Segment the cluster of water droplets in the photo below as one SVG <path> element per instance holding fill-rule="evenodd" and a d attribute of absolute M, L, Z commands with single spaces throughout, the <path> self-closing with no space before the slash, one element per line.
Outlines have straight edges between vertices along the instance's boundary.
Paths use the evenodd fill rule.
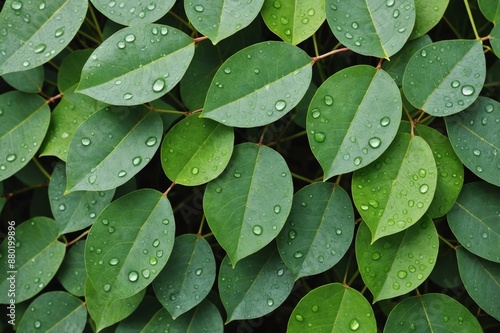
<path fill-rule="evenodd" d="M 272 19 L 271 23 L 273 30 L 283 32 L 285 36 L 290 37 L 293 33 L 297 32 L 305 35 L 308 31 L 299 28 L 297 31 L 293 31 L 289 28 L 293 26 L 299 21 L 303 25 L 308 25 L 313 18 L 314 18 L 316 14 L 316 10 L 314 8 L 310 8 L 303 12 L 296 18 L 289 18 L 286 13 L 281 13 L 282 3 L 280 0 L 275 0 L 272 4 L 273 10 L 271 16 Z M 294 21 L 297 20 L 297 22 Z"/>
<path fill-rule="evenodd" d="M 155 3 L 151 2 L 145 6 L 139 6 L 135 3 L 128 3 L 125 1 L 120 1 L 111 0 L 107 4 L 103 3 L 102 8 L 103 12 L 108 12 L 113 15 L 122 16 L 126 16 L 128 17 L 132 15 L 138 18 L 143 19 L 147 16 L 147 14 L 154 11 L 157 7 Z"/>

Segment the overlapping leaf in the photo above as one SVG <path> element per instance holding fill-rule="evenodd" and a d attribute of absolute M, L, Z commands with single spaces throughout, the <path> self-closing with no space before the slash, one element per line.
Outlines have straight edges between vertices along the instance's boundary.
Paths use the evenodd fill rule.
<path fill-rule="evenodd" d="M 204 211 L 210 228 L 220 244 L 226 251 L 234 266 L 241 259 L 261 249 L 273 240 L 278 234 L 284 225 L 292 205 L 293 186 L 289 169 L 284 159 L 279 153 L 268 147 L 249 143 L 245 143 L 235 146 L 229 165 L 219 177 L 208 184 L 203 201 Z"/>
<path fill-rule="evenodd" d="M 57 81 L 58 87 L 60 92 L 66 93 L 71 87 L 76 88 L 80 80 L 81 76 L 81 72 L 85 64 L 91 55 L 93 51 L 92 49 L 86 49 L 84 50 L 77 50 L 71 53 L 65 57 L 62 61 L 57 74 Z"/>
<path fill-rule="evenodd" d="M 175 0 L 166 0 L 153 2 L 149 0 L 141 0 L 130 2 L 126 1 L 104 0 L 91 0 L 92 4 L 103 14 L 110 19 L 120 24 L 130 26 L 135 25 L 139 25 L 156 21 L 162 17 L 172 8 L 175 3 Z"/>
<path fill-rule="evenodd" d="M 500 58 L 500 24 L 496 24 L 490 33 L 490 43 L 492 47 L 495 54 L 496 54 L 497 58 Z"/>
<path fill-rule="evenodd" d="M 202 116 L 213 119 L 226 125 L 237 127 L 256 127 L 271 123 L 282 117 L 288 112 L 301 100 L 310 84 L 312 75 L 312 60 L 304 51 L 292 45 L 282 42 L 273 41 L 255 44 L 244 49 L 231 56 L 221 67 L 217 72 L 208 91 Z M 242 82 L 236 86 L 234 82 Z M 284 63 L 283 59 L 288 59 Z"/>
<path fill-rule="evenodd" d="M 37 93 L 41 91 L 45 76 L 43 66 L 37 66 L 39 67 L 32 68 L 28 70 L 6 74 L 2 75 L 2 78 L 10 85 L 16 89 L 23 92 L 30 93 Z"/>
<path fill-rule="evenodd" d="M 85 240 L 81 240 L 71 246 L 71 247 L 65 256 L 60 268 L 57 273 L 57 279 L 67 291 L 76 296 L 84 296 L 86 276 L 86 272 L 84 258 Z"/>
<path fill-rule="evenodd" d="M 149 325 L 152 319 L 158 311 L 162 310 L 162 312 L 166 311 L 158 301 L 155 296 L 145 295 L 142 301 L 134 312 L 129 316 L 120 322 L 116 328 L 115 333 L 128 333 L 131 327 L 138 330 L 143 329 Z M 165 316 L 168 318 L 168 315 Z"/>
<path fill-rule="evenodd" d="M 356 257 L 361 275 L 366 285 L 374 297 L 374 302 L 402 295 L 418 287 L 430 274 L 436 262 L 439 243 L 437 231 L 432 221 L 428 216 L 424 216 L 413 226 L 397 234 L 385 237 L 370 245 L 371 238 L 369 230 L 364 223 L 359 227 L 355 243 Z"/>
<path fill-rule="evenodd" d="M 402 105 L 401 98 L 398 87 L 387 73 L 370 66 L 362 65 L 350 67 L 338 72 L 325 81 L 317 90 L 309 106 L 306 125 L 309 142 L 312 151 L 324 171 L 324 180 L 328 179 L 335 175 L 346 173 L 359 169 L 369 164 L 379 157 L 389 146 L 396 134 L 398 128 Z"/>
<path fill-rule="evenodd" d="M 449 0 L 415 0 L 415 8 L 416 12 L 415 25 L 411 34 L 409 38 L 412 39 L 422 36 L 434 27 L 442 18 L 448 6 Z"/>
<path fill-rule="evenodd" d="M 496 23 L 500 21 L 500 3 L 497 2 L 499 1 L 493 0 L 478 0 L 478 4 L 481 11 L 484 16 L 490 21 Z"/>
<path fill-rule="evenodd" d="M 7 0 L 0 14 L 0 43 L 2 47 L 0 54 L 0 75 L 7 73 L 21 71 L 37 67 L 49 61 L 68 45 L 79 30 L 87 11 L 88 1 L 84 0 L 54 0 L 45 2 L 35 1 L 29 1 Z"/>
<path fill-rule="evenodd" d="M 168 200 L 161 193 L 151 189 L 142 189 L 130 193 L 118 199 L 109 205 L 96 219 L 87 239 L 85 247 L 85 262 L 88 278 L 92 283 L 100 297 L 110 301 L 130 297 L 147 287 L 154 279 L 165 265 L 171 253 L 174 241 L 175 226 L 172 209 Z M 133 206 L 139 208 L 134 210 L 127 209 Z"/>
<path fill-rule="evenodd" d="M 194 40 L 180 30 L 164 25 L 152 24 L 123 28 L 104 41 L 91 55 L 83 69 L 77 92 L 82 93 L 103 102 L 116 105 L 136 105 L 158 99 L 170 90 L 178 83 L 188 67 L 194 53 Z"/>
<path fill-rule="evenodd" d="M 406 133 L 398 133 L 394 141 L 377 162 L 355 172 L 352 181 L 352 193 L 354 202 L 360 214 L 372 233 L 372 242 L 384 236 L 400 232 L 414 224 L 422 217 L 430 205 L 436 189 L 437 175 L 436 165 L 431 148 L 422 138 L 417 136 L 413 137 Z"/>
<path fill-rule="evenodd" d="M 473 103 L 477 98 L 483 86 L 486 75 L 486 65 L 481 42 L 476 40 L 447 40 L 433 43 L 422 48 L 414 54 L 408 63 L 403 78 L 403 90 L 406 97 L 412 105 L 434 116 L 447 116 L 462 111 Z M 422 75 L 423 71 L 427 75 Z"/>

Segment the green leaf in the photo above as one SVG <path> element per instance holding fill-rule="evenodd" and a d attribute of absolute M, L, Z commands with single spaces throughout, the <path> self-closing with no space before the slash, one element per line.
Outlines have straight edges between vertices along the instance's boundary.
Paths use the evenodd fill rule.
<path fill-rule="evenodd" d="M 129 316 L 120 322 L 116 328 L 115 333 L 147 332 L 144 329 L 150 324 L 152 320 L 156 313 L 160 310 L 165 311 L 155 296 L 145 295 L 142 301 L 135 311 Z M 169 319 L 167 314 L 167 319 Z"/>
<path fill-rule="evenodd" d="M 422 138 L 417 136 L 413 137 L 406 133 L 398 133 L 394 141 L 377 162 L 355 172 L 352 181 L 352 193 L 354 202 L 361 216 L 368 226 L 372 234 L 372 243 L 382 237 L 400 232 L 417 222 L 424 214 L 430 205 L 436 189 L 437 175 L 436 165 L 431 148 Z"/>
<path fill-rule="evenodd" d="M 290 111 L 303 97 L 311 81 L 312 73 L 312 60 L 304 51 L 292 45 L 282 42 L 273 41 L 255 44 L 244 49 L 231 56 L 220 68 L 217 72 L 208 91 L 202 116 L 213 119 L 226 125 L 238 127 L 255 127 L 268 124 L 280 118 Z M 234 82 L 244 82 L 240 85 L 235 85 Z M 286 62 L 281 61 L 286 58 Z"/>
<path fill-rule="evenodd" d="M 403 91 L 409 102 L 414 106 L 433 116 L 447 116 L 462 111 L 473 103 L 477 98 L 483 86 L 486 75 L 485 57 L 483 53 L 482 42 L 475 40 L 447 40 L 433 43 L 422 48 L 414 54 L 408 63 L 403 78 Z M 424 71 L 427 75 L 421 75 Z"/>
<path fill-rule="evenodd" d="M 469 252 L 462 247 L 457 247 L 457 257 L 460 274 L 465 288 L 473 300 L 486 312 L 498 320 L 500 320 L 500 304 L 498 301 L 498 296 L 500 293 L 500 265 L 478 257 Z"/>
<path fill-rule="evenodd" d="M 38 330 L 46 332 L 83 332 L 84 330 L 87 318 L 87 312 L 84 303 L 79 299 L 65 292 L 59 291 L 53 291 L 42 294 L 27 306 L 31 310 L 26 312 L 22 318 L 17 329 L 20 332 L 33 332 Z"/>
<path fill-rule="evenodd" d="M 350 197 L 342 188 L 331 183 L 314 183 L 304 187 L 294 195 L 292 207 L 287 222 L 281 231 L 277 239 L 277 243 L 280 255 L 296 280 L 304 276 L 318 274 L 331 268 L 343 257 L 349 248 L 354 234 L 354 214 Z"/>
<path fill-rule="evenodd" d="M 87 278 L 85 286 L 85 297 L 88 313 L 95 322 L 96 332 L 100 331 L 104 328 L 112 325 L 122 320 L 130 315 L 140 304 L 144 296 L 146 289 L 140 291 L 131 297 L 113 300 L 101 296 L 92 283 L 90 279 Z"/>
<path fill-rule="evenodd" d="M 478 4 L 482 14 L 484 15 L 486 19 L 494 23 L 498 23 L 500 20 L 500 3 L 496 0 L 478 0 Z"/>
<path fill-rule="evenodd" d="M 8 178 L 25 166 L 35 154 L 48 129 L 50 117 L 50 109 L 44 99 L 37 95 L 15 91 L 11 91 L 0 95 L 0 149 L 1 153 L 0 160 L 0 181 Z"/>
<path fill-rule="evenodd" d="M 284 302 L 292 290 L 294 280 L 290 272 L 282 261 L 274 244 L 271 244 L 260 251 L 244 259 L 234 269 L 228 256 L 225 257 L 221 264 L 218 279 L 218 286 L 221 300 L 227 313 L 227 323 L 234 320 L 258 318 L 265 315 L 277 308 Z"/>
<path fill-rule="evenodd" d="M 410 35 L 415 22 L 415 6 L 413 0 L 404 0 L 398 1 L 388 0 L 364 1 L 355 6 L 349 1 L 344 1 L 326 0 L 326 17 L 331 30 L 335 36 L 340 42 L 353 51 L 364 55 L 382 58 L 389 58 L 401 49 Z"/>
<path fill-rule="evenodd" d="M 444 294 L 426 294 L 408 298 L 397 304 L 388 316 L 383 333 L 416 332 L 452 332 L 457 333 L 461 332 L 476 333 L 482 333 L 483 331 L 477 319 L 471 314 L 467 308 L 452 298 Z"/>
<path fill-rule="evenodd" d="M 122 107 L 113 106 L 100 110 L 92 115 L 79 126 L 72 137 L 69 147 L 66 169 L 67 175 L 67 191 L 85 190 L 102 191 L 111 189 L 123 184 L 144 168 L 154 155 L 159 146 L 160 139 L 162 134 L 162 122 L 158 114 L 153 111 L 148 111 L 144 106 L 132 107 Z"/>
<path fill-rule="evenodd" d="M 374 297 L 374 302 L 403 295 L 416 288 L 429 276 L 435 264 L 437 258 L 439 243 L 437 231 L 431 219 L 425 215 L 416 224 L 402 232 L 385 237 L 370 245 L 371 237 L 369 230 L 364 223 L 359 227 L 355 244 L 356 257 L 362 279 Z"/>
<path fill-rule="evenodd" d="M 158 99 L 169 91 L 178 83 L 188 67 L 194 53 L 194 40 L 181 31 L 165 25 L 152 24 L 123 28 L 104 41 L 91 55 L 83 69 L 77 92 L 82 93 L 103 102 L 116 105 L 136 105 Z"/>
<path fill-rule="evenodd" d="M 19 303 L 32 297 L 41 291 L 52 279 L 56 273 L 65 255 L 65 244 L 58 241 L 58 229 L 54 220 L 44 217 L 34 217 L 17 226 L 12 220 L 8 224 L 8 236 L 4 242 L 0 245 L 0 250 L 1 258 L 5 258 L 0 263 L 0 304 L 8 304 L 10 300 L 9 293 L 10 284 L 11 280 L 7 280 L 13 275 L 15 276 L 15 295 L 16 303 Z M 13 262 L 10 253 L 9 249 L 15 248 L 15 257 Z"/>
<path fill-rule="evenodd" d="M 499 217 L 500 197 L 500 189 L 490 184 L 482 182 L 475 182 L 466 184 L 452 209 L 447 216 L 448 223 L 457 240 L 471 252 L 485 259 L 500 263 L 500 254 L 499 250 L 500 238 L 500 221 Z"/>
<path fill-rule="evenodd" d="M 402 108 L 401 96 L 398 88 L 393 79 L 385 72 L 366 65 L 350 67 L 338 72 L 325 81 L 318 89 L 311 102 L 307 117 L 307 134 L 312 151 L 324 171 L 325 180 L 337 175 L 350 172 L 361 168 L 376 160 L 388 147 L 396 135 Z"/>
<path fill-rule="evenodd" d="M 500 24 L 496 24 L 490 33 L 490 43 L 492 47 L 495 54 L 496 54 L 497 58 L 500 58 Z"/>
<path fill-rule="evenodd" d="M 107 191 L 92 192 L 88 191 L 82 191 L 74 192 L 64 195 L 66 184 L 66 171 L 64 163 L 58 163 L 55 167 L 50 180 L 48 191 L 50 200 L 50 205 L 52 213 L 59 227 L 59 233 L 64 234 L 84 229 L 89 226 L 94 222 L 95 218 L 111 201 L 115 192 L 115 189 Z"/>
<path fill-rule="evenodd" d="M 67 253 L 56 276 L 58 280 L 68 292 L 76 296 L 84 296 L 86 276 L 86 272 L 84 258 L 85 240 L 81 240 L 71 246 L 71 247 Z"/>
<path fill-rule="evenodd" d="M 162 144 L 161 151 L 161 161 L 164 172 L 170 180 L 179 184 L 190 186 L 200 185 L 212 180 L 220 175 L 229 162 L 233 150 L 234 138 L 234 133 L 233 129 L 209 119 L 200 118 L 198 114 L 194 114 L 182 120 L 173 127 L 166 135 Z"/>
<path fill-rule="evenodd" d="M 300 301 L 294 309 L 288 322 L 287 333 L 312 332 L 320 332 L 343 333 L 351 331 L 357 331 L 369 333 L 377 333 L 377 328 L 374 313 L 372 308 L 363 295 L 356 290 L 338 283 L 332 283 L 323 285 L 311 291 L 305 296 Z"/>
<path fill-rule="evenodd" d="M 118 199 L 106 207 L 97 218 L 89 233 L 85 247 L 85 261 L 88 278 L 101 296 L 111 301 L 132 296 L 147 287 L 154 279 L 165 265 L 171 253 L 174 241 L 175 227 L 173 213 L 168 199 L 159 192 L 151 189 L 142 189 L 130 193 Z M 127 209 L 132 206 L 139 208 L 134 210 Z"/>
<path fill-rule="evenodd" d="M 1 213 L 3 208 L 6 201 L 6 197 L 3 195 L 4 187 L 2 182 L 0 182 L 0 194 L 3 194 L 1 195 L 0 196 L 0 213 Z"/>
<path fill-rule="evenodd" d="M 228 166 L 220 176 L 208 184 L 203 200 L 203 206 L 209 226 L 221 246 L 226 251 L 234 266 L 241 259 L 261 249 L 273 240 L 278 234 L 285 223 L 292 205 L 293 186 L 289 169 L 281 155 L 272 149 L 265 146 L 249 143 L 245 143 L 236 146 Z"/>
<path fill-rule="evenodd" d="M 74 93 L 75 85 L 65 91 L 61 100 L 51 114 L 50 123 L 48 130 L 40 149 L 40 156 L 55 156 L 66 162 L 70 143 L 74 133 L 80 124 L 97 111 L 104 108 L 108 105 L 85 95 Z"/>
<path fill-rule="evenodd" d="M 431 30 L 442 18 L 448 6 L 449 0 L 415 0 L 415 8 L 416 12 L 415 25 L 411 34 L 409 38 L 412 39 L 422 36 Z"/>
<path fill-rule="evenodd" d="M 245 0 L 234 0 L 230 1 L 222 0 L 215 0 L 208 3 L 204 2 L 193 2 L 189 0 L 184 0 L 184 7 L 187 17 L 196 30 L 205 35 L 215 44 L 228 37 L 234 34 L 241 29 L 246 27 L 256 18 L 260 11 L 264 0 L 247 1 Z"/>
<path fill-rule="evenodd" d="M 86 62 L 91 55 L 93 50 L 89 49 L 83 50 L 78 50 L 71 53 L 64 58 L 60 65 L 57 77 L 57 81 L 58 87 L 60 92 L 66 93 L 70 88 L 74 89 L 80 80 L 80 75 L 83 68 Z"/>
<path fill-rule="evenodd" d="M 500 103 L 490 98 L 484 97 L 480 97 L 472 106 L 465 111 L 453 116 L 445 118 L 448 135 L 454 150 L 464 165 L 479 177 L 492 184 L 500 186 L 500 156 L 497 155 L 500 150 L 500 137 L 498 134 L 498 125 L 500 121 Z"/>
<path fill-rule="evenodd" d="M 463 284 L 459 274 L 457 259 L 456 255 L 455 250 L 446 245 L 442 245 L 439 251 L 437 261 L 433 270 L 429 278 L 433 282 L 440 286 L 440 287 L 450 289 L 459 287 Z"/>
<path fill-rule="evenodd" d="M 91 0 L 92 4 L 103 14 L 110 19 L 122 25 L 135 26 L 156 21 L 161 18 L 173 7 L 175 0 L 160 1 L 154 2 L 147 0 L 141 0 L 130 2 L 123 2 L 104 0 Z"/>
<path fill-rule="evenodd" d="M 207 296 L 211 289 L 215 280 L 215 272 L 216 270 L 215 259 L 209 243 L 203 238 L 193 234 L 184 234 L 176 238 L 170 259 L 153 283 L 155 293 L 162 304 L 169 312 L 174 320 L 197 305 Z"/>
<path fill-rule="evenodd" d="M 0 75 L 7 73 L 21 71 L 37 67 L 49 61 L 67 46 L 79 30 L 87 11 L 88 4 L 87 0 L 54 0 L 45 2 L 35 1 L 23 1 L 11 0 L 6 2 L 0 14 L 0 26 L 2 30 L 0 34 L 0 44 L 4 46 L 0 56 Z"/>
<path fill-rule="evenodd" d="M 296 45 L 313 35 L 320 27 L 326 18 L 325 11 L 325 0 L 315 0 L 306 2 L 285 0 L 265 0 L 261 13 L 265 23 L 269 29 L 283 40 L 294 45 Z"/>
<path fill-rule="evenodd" d="M 38 66 L 24 71 L 9 73 L 2 76 L 3 79 L 10 85 L 16 89 L 23 92 L 30 93 L 37 93 L 41 91 L 44 79 L 44 70 L 43 66 Z"/>

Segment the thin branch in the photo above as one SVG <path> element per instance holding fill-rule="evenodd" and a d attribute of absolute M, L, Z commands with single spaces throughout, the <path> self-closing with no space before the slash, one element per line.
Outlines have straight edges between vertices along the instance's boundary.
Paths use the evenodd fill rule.
<path fill-rule="evenodd" d="M 90 232 L 90 229 L 88 229 L 80 235 L 78 237 L 66 244 L 66 247 L 68 247 L 72 245 L 81 239 L 85 236 Z"/>
<path fill-rule="evenodd" d="M 193 39 L 194 43 L 197 43 L 207 39 L 209 38 L 206 36 L 200 36 L 202 37 L 198 37 Z"/>
<path fill-rule="evenodd" d="M 472 14 L 468 1 L 469 0 L 464 0 L 464 2 L 469 18 L 471 24 L 473 29 L 474 34 L 477 40 L 479 40 L 480 39 Z"/>
<path fill-rule="evenodd" d="M 163 196 L 164 196 L 166 197 L 170 191 L 176 184 L 174 181 L 163 194 Z"/>
<path fill-rule="evenodd" d="M 313 64 L 319 60 L 323 59 L 331 55 L 335 55 L 334 54 L 343 52 L 351 50 L 349 48 L 345 47 L 346 48 L 342 48 L 334 50 L 333 50 L 322 55 L 318 56 L 312 58 L 313 62 Z"/>

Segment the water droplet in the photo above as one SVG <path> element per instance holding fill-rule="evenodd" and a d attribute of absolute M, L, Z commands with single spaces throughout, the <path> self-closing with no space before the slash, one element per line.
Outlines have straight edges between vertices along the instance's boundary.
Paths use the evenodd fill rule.
<path fill-rule="evenodd" d="M 195 270 L 195 275 L 198 276 L 202 275 L 203 271 L 201 268 L 199 268 Z"/>
<path fill-rule="evenodd" d="M 156 265 L 158 261 L 156 257 L 150 257 L 149 262 L 150 264 L 154 266 L 155 265 Z"/>
<path fill-rule="evenodd" d="M 354 165 L 357 166 L 361 164 L 362 160 L 362 158 L 358 156 L 358 158 L 357 156 L 354 160 Z"/>
<path fill-rule="evenodd" d="M 66 208 L 65 204 L 60 204 L 58 208 L 61 212 L 62 211 L 66 210 Z"/>
<path fill-rule="evenodd" d="M 168 34 L 168 28 L 166 27 L 162 27 L 160 30 L 160 34 L 164 36 Z"/>
<path fill-rule="evenodd" d="M 103 219 L 102 222 L 103 225 L 108 225 L 109 221 L 107 219 Z"/>
<path fill-rule="evenodd" d="M 342 230 L 340 229 L 336 229 L 336 233 L 337 235 L 341 235 L 342 234 Z"/>
<path fill-rule="evenodd" d="M 230 67 L 226 67 L 225 69 L 224 67 L 224 73 L 229 74 L 232 72 Z"/>
<path fill-rule="evenodd" d="M 267 305 L 269 306 L 273 306 L 274 304 L 274 300 L 270 298 L 268 299 L 267 300 Z"/>
<path fill-rule="evenodd" d="M 378 148 L 381 144 L 381 139 L 377 137 L 374 137 L 370 139 L 369 142 L 370 147 L 374 148 Z"/>
<path fill-rule="evenodd" d="M 154 81 L 152 88 L 154 92 L 158 92 L 162 91 L 165 87 L 165 80 L 163 78 L 159 78 Z"/>
<path fill-rule="evenodd" d="M 138 280 L 139 276 L 138 272 L 134 271 L 130 271 L 132 272 L 129 272 L 128 277 L 129 281 L 134 282 Z"/>
<path fill-rule="evenodd" d="M 122 178 L 126 176 L 127 174 L 128 173 L 124 170 L 122 170 L 118 173 L 118 177 Z"/>
<path fill-rule="evenodd" d="M 400 11 L 396 9 L 395 11 L 394 9 L 393 16 L 395 18 L 399 17 L 400 12 L 398 12 Z"/>
<path fill-rule="evenodd" d="M 91 140 L 89 138 L 85 137 L 81 140 L 82 145 L 87 146 L 89 146 L 91 142 Z"/>
<path fill-rule="evenodd" d="M 135 166 L 139 166 L 137 165 L 141 164 L 142 160 L 143 159 L 139 156 L 138 156 L 136 157 L 132 160 L 132 164 Z"/>
<path fill-rule="evenodd" d="M 278 100 L 275 104 L 275 109 L 278 111 L 282 111 L 284 110 L 286 106 L 286 102 L 283 100 Z"/>
<path fill-rule="evenodd" d="M 160 243 L 159 239 L 155 239 L 152 244 L 154 248 L 155 247 L 158 247 Z"/>
<path fill-rule="evenodd" d="M 488 113 L 490 113 L 494 110 L 494 106 L 491 104 L 487 104 L 485 107 L 485 111 Z"/>
<path fill-rule="evenodd" d="M 136 38 L 135 35 L 131 34 L 127 35 L 126 35 L 124 39 L 125 41 L 130 43 L 134 42 Z"/>
<path fill-rule="evenodd" d="M 451 87 L 456 88 L 460 86 L 460 82 L 457 80 L 455 80 L 451 82 Z"/>
<path fill-rule="evenodd" d="M 37 320 L 37 321 L 34 322 L 34 327 L 37 329 L 41 327 L 41 322 Z"/>
<path fill-rule="evenodd" d="M 426 170 L 424 169 L 419 169 L 418 174 L 421 178 L 424 178 L 426 175 Z"/>
<path fill-rule="evenodd" d="M 197 175 L 199 173 L 199 169 L 197 167 L 193 167 L 191 171 L 191 172 L 193 175 Z"/>
<path fill-rule="evenodd" d="M 477 166 L 476 169 L 478 172 L 482 172 L 483 170 L 481 166 Z"/>
<path fill-rule="evenodd" d="M 129 93 L 125 93 L 123 96 L 124 99 L 126 100 L 130 100 L 133 96 L 133 94 Z"/>
<path fill-rule="evenodd" d="M 429 188 L 430 187 L 426 184 L 422 184 L 424 185 L 421 185 L 419 189 L 420 193 L 424 194 L 427 193 L 427 192 Z"/>
<path fill-rule="evenodd" d="M 197 5 L 194 7 L 195 11 L 199 12 L 203 12 L 204 11 L 204 7 L 201 5 Z"/>
<path fill-rule="evenodd" d="M 360 324 L 358 320 L 355 318 L 351 320 L 349 324 L 349 328 L 353 331 L 355 331 L 359 329 L 360 328 Z"/>
<path fill-rule="evenodd" d="M 105 284 L 103 287 L 104 291 L 109 292 L 111 289 L 111 285 L 109 284 Z"/>
<path fill-rule="evenodd" d="M 324 103 L 329 106 L 331 106 L 332 105 L 334 101 L 333 97 L 329 95 L 325 95 L 324 98 Z"/>
<path fill-rule="evenodd" d="M 388 126 L 390 123 L 390 118 L 388 117 L 383 117 L 380 121 L 381 126 L 384 127 Z"/>
<path fill-rule="evenodd" d="M 303 253 L 299 251 L 295 252 L 293 256 L 294 256 L 294 258 L 298 259 L 302 257 L 303 255 Z"/>
<path fill-rule="evenodd" d="M 240 178 L 241 177 L 241 173 L 237 171 L 234 173 L 234 177 L 236 178 Z"/>
<path fill-rule="evenodd" d="M 475 156 L 480 156 L 481 155 L 481 151 L 479 149 L 475 149 L 474 148 L 473 153 Z"/>
<path fill-rule="evenodd" d="M 406 277 L 407 276 L 407 272 L 403 270 L 400 270 L 397 274 L 398 277 L 402 279 Z"/>
<path fill-rule="evenodd" d="M 21 64 L 25 67 L 27 67 L 31 64 L 27 61 L 25 61 Z"/>
<path fill-rule="evenodd" d="M 114 266 L 116 266 L 118 264 L 119 260 L 117 258 L 113 258 L 109 260 L 109 265 Z"/>
<path fill-rule="evenodd" d="M 378 252 L 374 252 L 372 255 L 372 259 L 375 260 L 379 260 L 381 256 L 382 255 Z"/>
<path fill-rule="evenodd" d="M 255 225 L 252 229 L 253 233 L 256 235 L 260 235 L 263 233 L 263 229 L 262 226 L 258 225 Z"/>
<path fill-rule="evenodd" d="M 279 214 L 281 211 L 281 206 L 279 205 L 275 205 L 273 209 L 274 211 L 274 213 Z"/>
<path fill-rule="evenodd" d="M 474 94 L 475 90 L 472 86 L 468 85 L 464 85 L 461 90 L 462 94 L 465 96 L 470 96 L 470 95 Z"/>
<path fill-rule="evenodd" d="M 13 1 L 11 4 L 11 8 L 14 10 L 19 10 L 21 9 L 23 5 L 22 2 L 18 1 Z"/>
<path fill-rule="evenodd" d="M 399 290 L 400 288 L 400 284 L 396 282 L 394 282 L 392 286 L 394 288 L 392 289 Z"/>
<path fill-rule="evenodd" d="M 46 44 L 42 43 L 38 45 L 34 48 L 34 53 L 42 53 L 46 48 Z"/>
<path fill-rule="evenodd" d="M 300 322 L 302 322 L 304 319 L 302 315 L 298 314 L 295 316 L 295 319 Z"/>
<path fill-rule="evenodd" d="M 64 29 L 62 26 L 61 28 L 59 28 L 56 30 L 54 35 L 56 36 L 54 37 L 62 37 L 60 36 L 64 35 L 65 30 Z"/>
<path fill-rule="evenodd" d="M 316 119 L 320 117 L 321 115 L 321 113 L 319 109 L 316 108 L 312 110 L 311 115 L 314 119 Z"/>
<path fill-rule="evenodd" d="M 150 147 L 154 146 L 155 145 L 157 141 L 156 137 L 150 137 L 146 140 L 145 144 Z"/>
<path fill-rule="evenodd" d="M 314 137 L 315 141 L 320 143 L 325 141 L 326 137 L 325 133 L 321 132 L 318 132 L 314 134 Z"/>
<path fill-rule="evenodd" d="M 255 74 L 259 74 L 260 73 L 260 69 L 256 68 L 255 67 L 254 72 Z"/>

